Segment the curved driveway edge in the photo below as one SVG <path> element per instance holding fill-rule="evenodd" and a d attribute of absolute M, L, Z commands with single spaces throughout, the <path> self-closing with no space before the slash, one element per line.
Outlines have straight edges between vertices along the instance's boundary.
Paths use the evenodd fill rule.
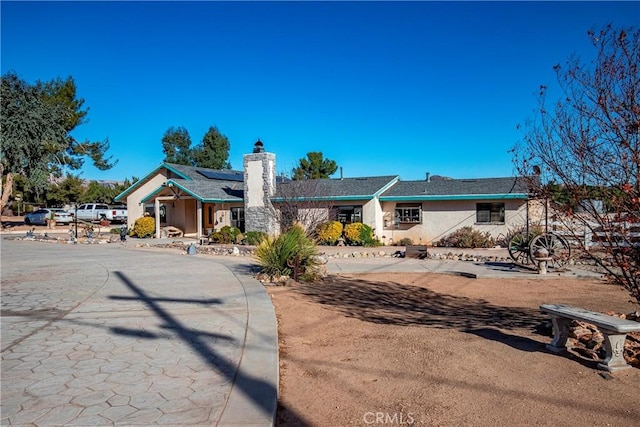
<path fill-rule="evenodd" d="M 248 319 L 245 340 L 245 347 L 236 377 L 225 409 L 219 421 L 219 426 L 262 426 L 274 424 L 277 407 L 277 401 L 279 378 L 279 366 L 277 324 L 274 306 L 263 285 L 252 277 L 245 274 L 237 274 L 238 278 L 243 285 L 246 293 Z"/>
<path fill-rule="evenodd" d="M 132 250 L 119 245 L 67 245 L 3 239 L 1 243 L 2 259 L 2 425 L 245 425 L 262 426 L 273 425 L 277 406 L 278 378 L 277 324 L 274 309 L 264 287 L 251 276 L 250 261 L 231 263 L 229 267 L 211 258 L 163 252 Z"/>

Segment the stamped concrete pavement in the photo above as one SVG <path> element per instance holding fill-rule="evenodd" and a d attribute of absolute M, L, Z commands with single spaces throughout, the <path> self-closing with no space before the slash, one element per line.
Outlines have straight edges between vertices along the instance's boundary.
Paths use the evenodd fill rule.
<path fill-rule="evenodd" d="M 0 419 L 2 425 L 195 425 L 272 425 L 277 405 L 278 374 L 277 331 L 274 309 L 262 285 L 250 276 L 250 263 L 228 267 L 210 258 L 169 253 L 133 250 L 122 245 L 68 245 L 3 239 L 1 243 L 1 291 L 2 403 Z"/>

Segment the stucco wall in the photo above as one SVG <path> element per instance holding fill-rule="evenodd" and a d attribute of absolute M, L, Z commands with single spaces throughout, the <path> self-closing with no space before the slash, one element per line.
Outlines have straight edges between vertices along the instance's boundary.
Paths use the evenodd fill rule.
<path fill-rule="evenodd" d="M 328 220 L 329 216 L 329 209 L 326 207 L 319 207 L 316 206 L 312 207 L 306 207 L 308 208 L 300 207 L 298 208 L 297 219 L 307 230 L 310 230 L 322 223 Z"/>
<path fill-rule="evenodd" d="M 359 203 L 363 204 L 362 215 L 362 222 L 367 225 L 374 229 L 374 234 L 378 235 L 378 230 L 380 230 L 382 226 L 381 218 L 382 214 L 382 210 L 377 199 L 373 199 L 368 201 L 362 201 Z"/>
<path fill-rule="evenodd" d="M 382 221 L 380 217 L 382 216 L 382 210 L 376 199 L 371 201 L 361 200 L 343 200 L 334 204 L 334 206 L 362 206 L 362 223 L 366 224 L 377 230 L 382 228 Z M 329 213 L 332 208 L 327 202 L 327 206 L 316 206 L 309 208 L 299 208 L 298 217 L 307 227 L 311 224 L 316 225 L 322 222 L 329 220 Z"/>
<path fill-rule="evenodd" d="M 166 180 L 166 176 L 163 174 L 164 170 L 157 175 L 151 178 L 146 182 L 142 184 L 126 198 L 127 210 L 128 216 L 127 225 L 129 228 L 133 227 L 136 219 L 141 218 L 144 214 L 144 204 L 141 203 L 142 198 L 145 197 L 162 185 Z"/>
<path fill-rule="evenodd" d="M 498 238 L 505 236 L 512 230 L 525 224 L 527 216 L 526 211 L 526 202 L 522 200 L 485 200 L 481 202 L 505 202 L 505 223 L 501 224 L 495 223 L 488 224 L 476 223 L 476 200 L 468 201 L 438 201 L 422 202 L 422 224 L 399 224 L 397 228 L 392 221 L 388 221 L 388 227 L 383 227 L 384 243 L 397 242 L 403 238 L 410 238 L 415 243 L 432 244 L 462 227 L 469 226 L 482 232 L 489 232 L 493 237 Z M 385 213 L 385 217 L 393 218 L 396 202 L 384 202 L 381 207 Z"/>

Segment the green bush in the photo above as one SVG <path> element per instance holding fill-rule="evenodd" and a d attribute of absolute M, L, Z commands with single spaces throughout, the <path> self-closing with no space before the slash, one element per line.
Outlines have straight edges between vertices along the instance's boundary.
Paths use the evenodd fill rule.
<path fill-rule="evenodd" d="M 410 238 L 406 237 L 401 239 L 395 244 L 398 246 L 409 246 L 413 245 L 413 240 Z"/>
<path fill-rule="evenodd" d="M 373 247 L 380 246 L 383 244 L 374 236 L 373 229 L 369 225 L 363 224 L 360 230 L 360 239 L 363 246 L 368 247 Z"/>
<path fill-rule="evenodd" d="M 236 238 L 241 234 L 241 232 L 238 228 L 231 226 L 225 226 L 223 227 L 222 227 L 220 232 L 221 232 L 225 239 L 225 243 L 234 243 L 236 242 Z"/>
<path fill-rule="evenodd" d="M 208 236 L 210 240 L 214 243 L 228 244 L 235 243 L 239 243 L 238 238 L 242 239 L 242 233 L 238 228 L 230 226 L 223 226 L 219 232 L 215 230 Z"/>
<path fill-rule="evenodd" d="M 135 220 L 134 226 L 130 232 L 129 235 L 134 237 L 143 238 L 153 237 L 155 233 L 155 219 L 149 216 L 147 217 L 142 217 Z"/>
<path fill-rule="evenodd" d="M 267 235 L 265 232 L 259 231 L 249 231 L 245 233 L 245 243 L 248 245 L 252 245 L 256 246 L 266 239 Z"/>
<path fill-rule="evenodd" d="M 344 228 L 344 236 L 347 244 L 352 245 L 372 246 L 376 245 L 377 241 L 374 237 L 372 228 L 366 224 L 360 223 L 353 223 L 347 224 Z"/>
<path fill-rule="evenodd" d="M 487 248 L 495 246 L 495 239 L 491 236 L 489 232 L 482 232 L 469 226 L 465 226 L 457 230 L 439 241 L 437 246 L 441 246 L 463 248 Z"/>
<path fill-rule="evenodd" d="M 383 244 L 374 236 L 372 227 L 362 223 L 353 223 L 345 225 L 344 229 L 344 237 L 348 245 L 368 246 L 369 247 L 380 246 Z"/>
<path fill-rule="evenodd" d="M 208 237 L 211 242 L 216 243 L 225 243 L 224 239 L 224 235 L 220 232 L 218 231 L 214 231 L 210 233 Z"/>
<path fill-rule="evenodd" d="M 111 234 L 118 234 L 119 236 L 121 229 L 120 227 L 119 227 L 115 228 L 111 228 L 109 232 Z"/>
<path fill-rule="evenodd" d="M 293 226 L 286 232 L 276 237 L 267 237 L 260 243 L 256 249 L 256 258 L 264 273 L 271 277 L 287 276 L 296 279 L 295 275 L 298 275 L 297 279 L 308 281 L 314 280 L 317 276 L 317 263 L 315 258 L 317 254 L 317 249 L 313 241 L 307 237 L 304 229 L 299 226 Z M 296 273 L 296 264 L 298 268 Z"/>
<path fill-rule="evenodd" d="M 328 221 L 319 225 L 316 231 L 317 236 L 319 244 L 331 245 L 335 245 L 342 235 L 343 231 L 343 224 L 338 221 Z"/>

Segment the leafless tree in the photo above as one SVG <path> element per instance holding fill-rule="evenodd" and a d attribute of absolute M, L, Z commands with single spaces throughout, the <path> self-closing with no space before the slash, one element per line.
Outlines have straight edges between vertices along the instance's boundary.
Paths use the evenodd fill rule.
<path fill-rule="evenodd" d="M 598 31 L 590 30 L 588 35 L 595 50 L 595 58 L 588 63 L 573 55 L 564 64 L 554 66 L 560 90 L 557 100 L 551 100 L 553 90 L 541 85 L 535 119 L 526 123 L 523 142 L 514 148 L 514 158 L 517 169 L 523 175 L 530 175 L 532 171 L 538 176 L 531 183 L 531 191 L 548 201 L 556 220 L 573 233 L 573 241 L 606 270 L 613 279 L 623 286 L 640 302 L 640 160 L 640 78 L 638 70 L 640 63 L 640 32 L 637 28 L 616 29 L 609 25 Z"/>
<path fill-rule="evenodd" d="M 294 224 L 299 224 L 303 226 L 309 236 L 313 237 L 318 226 L 322 223 L 334 217 L 332 202 L 326 197 L 328 194 L 328 180 L 322 179 L 310 179 L 306 180 L 292 180 L 278 183 L 277 188 L 277 192 L 273 200 L 272 209 L 272 213 L 280 225 L 281 231 L 285 231 Z"/>

